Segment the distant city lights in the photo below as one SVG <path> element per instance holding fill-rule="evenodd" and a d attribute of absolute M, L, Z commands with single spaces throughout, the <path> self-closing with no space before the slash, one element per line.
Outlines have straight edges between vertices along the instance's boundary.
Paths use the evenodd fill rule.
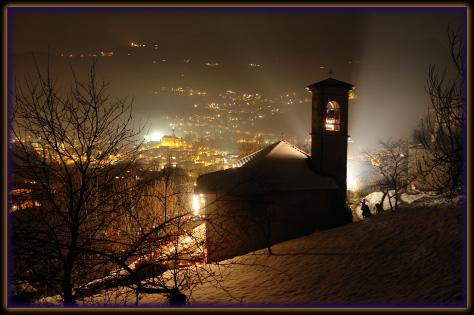
<path fill-rule="evenodd" d="M 146 135 L 145 138 L 147 141 L 161 141 L 163 136 L 161 133 L 157 132 L 153 132 L 151 135 Z"/>

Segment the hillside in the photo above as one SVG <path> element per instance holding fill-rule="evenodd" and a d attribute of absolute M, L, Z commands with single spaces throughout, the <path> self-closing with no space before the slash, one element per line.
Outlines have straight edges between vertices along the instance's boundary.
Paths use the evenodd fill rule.
<path fill-rule="evenodd" d="M 242 259 L 254 259 L 259 263 L 266 264 L 275 270 L 243 266 L 233 272 L 233 276 L 226 280 L 225 285 L 228 291 L 245 304 L 268 306 L 301 306 L 310 307 L 333 306 L 432 306 L 449 305 L 461 302 L 463 273 L 462 254 L 462 229 L 459 220 L 459 209 L 455 209 L 450 205 L 427 197 L 406 206 L 393 213 L 387 211 L 368 219 L 279 244 L 273 247 L 275 255 L 270 257 L 262 250 Z M 192 297 L 198 304 L 207 303 L 211 304 L 236 303 L 217 290 L 207 287 L 196 291 Z"/>
<path fill-rule="evenodd" d="M 208 282 L 194 288 L 187 307 L 465 307 L 466 260 L 463 227 L 461 220 L 461 208 L 445 202 L 441 198 L 426 196 L 403 206 L 396 212 L 386 211 L 367 219 L 329 230 L 317 232 L 307 236 L 273 245 L 274 255 L 268 256 L 265 249 L 225 261 L 218 265 L 207 265 L 208 271 L 225 276 L 220 289 Z M 141 295 L 138 305 L 143 307 L 166 306 L 160 296 Z M 117 301 L 112 302 L 101 294 L 85 304 L 114 305 Z M 126 305 L 134 305 L 133 297 Z"/>

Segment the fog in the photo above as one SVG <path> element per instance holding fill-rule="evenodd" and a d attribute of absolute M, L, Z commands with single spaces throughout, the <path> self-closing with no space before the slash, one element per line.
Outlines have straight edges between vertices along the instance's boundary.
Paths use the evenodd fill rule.
<path fill-rule="evenodd" d="M 32 70 L 30 52 L 50 52 L 54 54 L 74 54 L 103 51 L 114 51 L 114 58 L 98 62 L 98 69 L 105 80 L 111 83 L 110 93 L 116 97 L 134 96 L 135 117 L 149 120 L 157 131 L 169 134 L 169 125 L 162 118 L 188 109 L 195 100 L 172 97 L 156 98 L 157 90 L 164 86 L 186 86 L 206 90 L 215 95 L 220 91 L 230 90 L 256 92 L 274 97 L 289 92 L 296 92 L 303 97 L 311 97 L 305 88 L 309 85 L 327 78 L 330 70 L 334 73 L 333 78 L 353 84 L 356 98 L 350 101 L 349 117 L 349 134 L 353 142 L 349 146 L 349 154 L 356 155 L 376 145 L 379 139 L 409 137 L 431 104 L 425 88 L 430 63 L 435 65 L 441 70 L 450 64 L 447 27 L 466 29 L 466 12 L 465 8 L 266 8 L 99 8 L 19 8 L 8 8 L 8 45 L 10 72 L 16 75 Z M 283 133 L 303 137 L 310 132 L 310 104 L 295 106 L 294 111 L 286 115 L 287 121 L 275 125 L 274 121 L 262 122 L 261 129 L 278 134 Z M 121 52 L 125 53 L 132 42 L 159 46 L 158 55 L 138 57 L 132 61 L 119 56 Z M 207 61 L 217 60 L 223 66 L 213 72 L 200 69 L 196 63 Z M 250 62 L 261 63 L 263 69 L 252 72 L 243 66 Z M 75 67 L 86 69 L 91 65 L 90 61 L 72 61 Z M 71 61 L 61 61 L 65 71 L 69 71 Z M 151 59 L 160 61 L 160 66 L 152 69 Z M 182 65 L 185 58 L 191 59 L 196 64 Z"/>
<path fill-rule="evenodd" d="M 356 154 L 362 150 L 367 150 L 376 145 L 377 141 L 392 138 L 410 137 L 419 120 L 427 114 L 428 107 L 432 106 L 429 97 L 424 88 L 427 82 L 429 65 L 435 65 L 440 72 L 447 66 L 452 66 L 448 48 L 448 25 L 455 28 L 461 25 L 459 20 L 449 19 L 444 14 L 422 14 L 417 11 L 408 13 L 388 12 L 369 16 L 366 21 L 360 42 L 359 51 L 361 57 L 360 66 L 353 82 L 356 86 L 355 92 L 358 97 L 351 103 L 350 114 L 349 132 L 354 142 L 352 154 Z"/>

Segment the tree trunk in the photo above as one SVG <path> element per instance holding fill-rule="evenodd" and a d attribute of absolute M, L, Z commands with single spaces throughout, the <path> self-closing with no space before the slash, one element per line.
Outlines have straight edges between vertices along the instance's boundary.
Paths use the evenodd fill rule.
<path fill-rule="evenodd" d="M 74 248 L 67 253 L 66 258 L 64 265 L 63 283 L 64 301 L 64 307 L 77 307 L 76 301 L 76 297 L 73 293 L 73 288 L 71 279 L 73 270 L 74 262 L 74 255 L 75 257 Z M 77 244 L 74 240 L 72 244 Z"/>
<path fill-rule="evenodd" d="M 63 283 L 64 301 L 64 306 L 67 307 L 75 307 L 77 306 L 76 302 L 75 297 L 73 294 L 73 289 L 71 283 L 72 263 L 68 260 L 67 259 L 64 265 Z"/>
<path fill-rule="evenodd" d="M 392 197 L 390 195 L 390 190 L 388 193 L 388 198 L 391 211 L 392 212 L 394 212 L 394 207 L 392 203 Z"/>
<path fill-rule="evenodd" d="M 170 306 L 183 306 L 186 302 L 186 295 L 180 292 L 177 288 L 173 288 L 171 292 L 168 297 L 169 299 Z"/>
<path fill-rule="evenodd" d="M 398 191 L 396 188 L 395 193 L 395 210 L 398 210 Z"/>

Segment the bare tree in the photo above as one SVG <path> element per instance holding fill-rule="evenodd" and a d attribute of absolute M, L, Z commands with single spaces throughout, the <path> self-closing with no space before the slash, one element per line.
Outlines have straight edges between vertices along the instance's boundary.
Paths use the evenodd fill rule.
<path fill-rule="evenodd" d="M 99 256 L 107 256 L 113 265 L 109 274 L 85 284 L 89 295 L 97 288 L 109 290 L 104 294 L 123 305 L 134 300 L 138 303 L 139 296 L 145 294 L 165 295 L 171 305 L 181 305 L 189 301 L 194 290 L 204 283 L 209 283 L 222 289 L 223 273 L 216 274 L 212 267 L 220 262 L 210 265 L 206 264 L 207 226 L 221 223 L 215 217 L 204 215 L 205 211 L 200 204 L 190 203 L 194 185 L 187 174 L 174 167 L 169 167 L 155 174 L 143 185 L 135 185 L 133 180 L 122 179 L 118 184 L 119 186 L 130 185 L 141 188 L 146 192 L 138 194 L 140 198 L 133 198 L 134 202 L 124 209 L 125 215 L 120 219 L 121 228 L 116 228 L 115 232 L 106 234 L 103 238 L 109 241 L 108 254 L 100 250 L 92 252 Z M 230 272 L 234 264 L 226 263 L 218 267 Z M 222 239 L 229 242 L 229 235 L 233 233 L 224 229 Z M 108 299 L 104 302 L 109 306 L 112 301 Z M 109 250 L 115 244 L 113 254 Z M 233 295 L 224 290 L 226 294 Z"/>
<path fill-rule="evenodd" d="M 31 194 L 39 205 L 32 210 L 15 212 L 13 223 L 13 238 L 15 277 L 24 276 L 29 281 L 44 285 L 46 289 L 61 295 L 66 306 L 75 306 L 76 295 L 80 294 L 78 288 L 97 274 L 108 270 L 109 259 L 88 260 L 90 254 L 82 249 L 103 248 L 102 241 L 96 236 L 99 231 L 105 230 L 123 215 L 121 209 L 131 199 L 123 198 L 130 190 L 112 190 L 113 181 L 129 169 L 137 156 L 140 143 L 136 143 L 136 136 L 142 131 L 142 127 L 134 128 L 132 121 L 132 99 L 111 100 L 106 93 L 107 84 L 97 79 L 94 69 L 95 60 L 86 79 L 80 80 L 74 71 L 68 88 L 64 90 L 59 89 L 58 79 L 53 78 L 48 67 L 44 73 L 36 66 L 36 78 L 27 75 L 22 83 L 17 81 L 13 93 L 10 125 L 11 139 L 10 146 L 12 165 L 11 172 L 13 176 L 32 183 Z"/>
<path fill-rule="evenodd" d="M 177 297 L 187 298 L 180 292 L 187 288 L 187 284 L 195 274 L 183 271 L 183 267 L 203 263 L 204 259 L 202 250 L 205 239 L 205 233 L 200 216 L 192 212 L 189 201 L 193 186 L 186 173 L 176 168 L 170 167 L 158 172 L 151 172 L 151 178 L 143 178 L 136 180 L 132 178 L 120 180 L 117 186 L 129 186 L 142 191 L 134 194 L 140 198 L 129 197 L 133 202 L 123 208 L 124 215 L 110 231 L 102 238 L 107 239 L 109 254 L 97 250 L 95 254 L 108 256 L 113 265 L 113 271 L 102 278 L 87 284 L 89 288 L 96 286 L 118 292 L 121 287 L 127 286 L 138 295 L 140 293 L 168 295 L 170 302 L 174 302 Z M 174 281 L 169 281 L 164 275 L 165 270 L 171 272 L 174 276 Z M 145 172 L 143 176 L 150 176 L 149 172 Z M 145 181 L 143 185 L 137 183 L 137 181 Z M 179 277 L 184 273 L 187 277 Z M 114 247 L 113 253 L 109 250 Z"/>
<path fill-rule="evenodd" d="M 32 204 L 33 206 L 12 212 L 13 280 L 18 284 L 26 282 L 34 285 L 40 296 L 60 295 L 66 306 L 75 306 L 86 298 L 105 290 L 110 303 L 129 303 L 132 298 L 137 305 L 140 294 L 165 294 L 171 304 L 181 304 L 189 300 L 191 292 L 204 282 L 210 282 L 219 288 L 222 278 L 206 266 L 206 225 L 213 221 L 203 216 L 204 210 L 192 205 L 193 182 L 186 173 L 172 166 L 156 172 L 136 161 L 143 152 L 135 139 L 142 129 L 134 130 L 131 113 L 132 103 L 125 100 L 111 101 L 106 93 L 107 83 L 97 81 L 93 63 L 86 80 L 80 82 L 73 70 L 73 79 L 66 92 L 59 90 L 48 69 L 44 76 L 37 66 L 37 80 L 26 77 L 23 88 L 19 83 L 14 92 L 10 125 L 13 138 L 10 144 L 12 159 L 12 176 L 19 182 L 29 182 L 28 190 L 18 195 L 24 197 L 19 204 Z M 20 188 L 14 183 L 12 192 Z"/>
<path fill-rule="evenodd" d="M 17 83 L 13 96 L 13 109 L 10 125 L 13 138 L 10 144 L 13 164 L 11 171 L 17 182 L 27 181 L 30 185 L 27 193 L 21 193 L 21 204 L 34 201 L 36 206 L 12 212 L 13 266 L 13 279 L 15 283 L 33 282 L 43 296 L 59 294 L 67 306 L 77 306 L 77 301 L 106 289 L 117 292 L 117 287 L 128 286 L 136 293 L 168 294 L 170 302 L 183 302 L 182 290 L 196 284 L 188 270 L 188 276 L 180 278 L 184 266 L 203 262 L 204 229 L 197 213 L 192 212 L 190 203 L 193 184 L 187 175 L 173 168 L 166 168 L 158 172 L 151 171 L 136 161 L 143 152 L 135 139 L 144 127 L 133 130 L 132 103 L 125 100 L 111 101 L 106 93 L 107 83 L 97 81 L 93 62 L 88 78 L 81 82 L 73 70 L 73 79 L 67 91 L 61 91 L 49 71 L 49 65 L 44 76 L 37 65 L 37 80 L 27 76 L 23 85 Z M 163 278 L 165 269 L 173 273 L 174 281 L 170 282 Z M 19 191 L 14 183 L 12 191 Z"/>
<path fill-rule="evenodd" d="M 402 191 L 407 188 L 412 181 L 416 178 L 416 172 L 410 171 L 409 168 L 407 150 L 408 148 L 407 141 L 403 139 L 394 140 L 390 138 L 385 141 L 379 140 L 379 149 L 376 151 L 368 151 L 365 153 L 367 158 L 375 170 L 376 176 L 373 186 L 383 192 L 383 197 L 380 203 L 382 206 L 386 196 L 388 196 L 390 207 L 392 212 L 398 209 L 399 196 Z"/>
<path fill-rule="evenodd" d="M 463 33 L 459 30 L 448 29 L 449 46 L 452 63 L 452 68 L 445 67 L 441 74 L 435 65 L 430 65 L 427 83 L 425 88 L 431 99 L 432 106 L 426 118 L 421 120 L 419 128 L 415 130 L 415 139 L 420 144 L 422 151 L 417 156 L 418 171 L 423 175 L 424 182 L 433 190 L 443 193 L 447 192 L 450 200 L 462 191 L 463 171 L 463 130 L 465 130 L 465 98 L 466 92 L 464 84 L 465 72 L 464 48 Z"/>

